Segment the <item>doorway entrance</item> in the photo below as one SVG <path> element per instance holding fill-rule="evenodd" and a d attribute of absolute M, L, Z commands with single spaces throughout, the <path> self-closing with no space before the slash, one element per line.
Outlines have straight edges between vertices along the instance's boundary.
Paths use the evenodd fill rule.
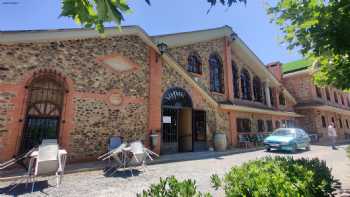
<path fill-rule="evenodd" d="M 25 122 L 19 154 L 25 152 L 41 143 L 43 139 L 58 139 L 59 135 L 59 131 L 65 91 L 64 90 L 64 85 L 55 79 L 51 77 L 45 77 L 41 76 L 34 79 L 28 87 L 27 112 L 26 110 Z"/>
<path fill-rule="evenodd" d="M 167 91 L 164 95 L 162 102 L 162 129 L 161 154 L 167 154 L 181 152 L 189 152 L 193 151 L 202 150 L 206 143 L 206 134 L 205 111 L 199 111 L 193 110 L 192 105 L 192 101 L 190 97 L 186 91 L 180 88 L 172 88 Z M 200 145 L 201 142 L 204 145 Z"/>

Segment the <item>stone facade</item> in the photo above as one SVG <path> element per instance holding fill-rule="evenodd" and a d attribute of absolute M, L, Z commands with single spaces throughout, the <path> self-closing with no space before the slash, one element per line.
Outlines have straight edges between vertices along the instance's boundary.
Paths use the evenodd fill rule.
<path fill-rule="evenodd" d="M 72 120 L 73 127 L 69 132 L 68 149 L 72 153 L 68 155 L 74 160 L 93 157 L 105 151 L 108 138 L 112 135 L 119 134 L 127 140 L 144 139 L 147 128 L 147 116 L 148 110 L 147 106 L 148 90 L 148 47 L 138 36 L 118 36 L 118 37 L 100 38 L 35 43 L 1 44 L 0 64 L 5 65 L 8 70 L 0 77 L 0 84 L 14 87 L 23 84 L 28 85 L 25 76 L 29 73 L 37 71 L 53 70 L 57 71 L 72 81 L 72 86 L 68 87 L 72 102 L 71 106 L 67 100 L 64 107 L 70 107 L 74 109 L 74 117 L 69 117 L 63 113 L 63 119 Z M 19 117 L 8 117 L 8 111 L 12 109 L 14 104 L 10 102 L 11 98 L 16 96 L 15 92 L 1 91 L 1 115 L 1 130 L 2 135 L 10 133 L 20 139 L 22 125 L 15 131 L 6 130 L 6 124 L 9 120 L 16 121 L 25 116 L 25 106 L 20 106 L 15 110 L 23 112 Z M 98 62 L 96 58 L 111 54 L 119 54 L 133 62 L 139 66 L 137 70 L 122 72 L 111 72 L 110 68 Z M 122 93 L 123 103 L 117 107 L 108 102 L 110 93 L 116 90 Z M 16 145 L 5 144 L 5 146 L 19 146 L 17 141 Z M 13 155 L 13 148 L 7 154 Z"/>
<path fill-rule="evenodd" d="M 313 99 L 313 94 L 312 79 L 306 75 L 300 75 L 302 76 L 294 77 L 284 77 L 283 79 L 283 83 L 286 88 L 290 91 L 293 96 L 297 99 L 298 103 L 305 103 Z"/>
<path fill-rule="evenodd" d="M 272 85 L 272 95 L 275 99 L 275 105 L 270 106 L 262 102 L 251 101 L 233 97 L 232 72 L 231 64 L 232 60 L 238 64 L 239 68 L 247 68 L 252 79 L 262 68 L 248 67 L 249 62 L 239 58 L 231 48 L 232 43 L 227 35 L 169 48 L 166 55 L 174 61 L 169 61 L 158 52 L 154 41 L 137 28 L 132 30 L 130 35 L 123 32 L 104 37 L 93 36 L 80 29 L 81 37 L 74 36 L 63 38 L 68 32 L 56 32 L 51 34 L 63 35 L 49 39 L 41 39 L 46 36 L 50 37 L 50 33 L 39 32 L 41 40 L 20 41 L 4 42 L 0 39 L 0 64 L 1 68 L 0 81 L 0 160 L 9 159 L 19 151 L 29 108 L 28 103 L 31 93 L 29 87 L 32 81 L 39 77 L 52 77 L 64 86 L 65 91 L 59 125 L 59 134 L 58 139 L 61 147 L 67 149 L 69 161 L 92 160 L 106 151 L 108 139 L 115 135 L 120 136 L 126 141 L 143 140 L 146 146 L 151 147 L 155 152 L 160 152 L 161 137 L 156 145 L 152 145 L 149 134 L 159 132 L 162 136 L 162 99 L 165 92 L 171 88 L 180 88 L 189 94 L 192 102 L 192 110 L 200 110 L 205 112 L 206 143 L 209 147 L 213 147 L 213 136 L 215 132 L 222 132 L 226 133 L 229 146 L 238 146 L 237 118 L 248 118 L 252 120 L 252 130 L 250 134 L 257 134 L 257 120 L 271 120 L 274 125 L 276 121 L 294 120 L 297 114 L 293 113 L 293 102 L 290 97 L 286 96 L 286 106 L 280 106 L 278 100 L 279 93 L 285 90 L 283 86 Z M 223 65 L 224 93 L 210 92 L 210 72 L 208 62 L 211 54 L 218 54 Z M 202 65 L 202 74 L 198 75 L 187 71 L 187 59 L 190 52 L 196 52 L 200 56 Z M 268 81 L 274 76 L 266 74 L 260 78 L 263 82 Z M 22 32 L 24 37 L 28 33 Z M 75 35 L 73 29 L 71 34 Z"/>
<path fill-rule="evenodd" d="M 285 86 L 297 100 L 297 104 L 295 107 L 296 112 L 304 116 L 298 119 L 299 125 L 308 132 L 313 133 L 318 133 L 321 138 L 321 142 L 324 142 L 328 140 L 327 135 L 327 128 L 331 122 L 334 122 L 337 130 L 339 140 L 343 140 L 346 136 L 350 135 L 350 115 L 349 94 L 337 89 L 333 87 L 316 87 L 313 82 L 312 76 L 312 72 L 310 69 L 298 71 L 283 75 L 282 80 Z M 327 98 L 326 90 L 329 94 L 329 98 Z M 336 95 L 337 99 L 334 99 Z"/>
<path fill-rule="evenodd" d="M 191 52 L 195 52 L 198 54 L 202 64 L 202 74 L 198 74 L 189 72 L 190 75 L 194 78 L 196 78 L 197 83 L 205 90 L 214 98 L 219 101 L 223 101 L 226 100 L 225 93 L 221 94 L 222 93 L 215 93 L 210 91 L 210 82 L 209 63 L 209 59 L 210 55 L 214 54 L 218 54 L 221 59 L 223 65 L 224 63 L 224 48 L 225 38 L 217 39 L 208 41 L 196 43 L 178 47 L 170 48 L 169 53 L 174 59 L 180 65 L 187 71 L 188 60 L 187 62 L 188 56 Z"/>

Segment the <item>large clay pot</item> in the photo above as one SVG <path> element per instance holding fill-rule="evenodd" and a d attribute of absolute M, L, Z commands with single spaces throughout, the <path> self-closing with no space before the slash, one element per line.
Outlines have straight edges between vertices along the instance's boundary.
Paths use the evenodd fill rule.
<path fill-rule="evenodd" d="M 151 141 L 151 143 L 153 147 L 157 146 L 158 142 L 158 139 L 159 135 L 157 134 L 152 134 L 150 135 Z"/>
<path fill-rule="evenodd" d="M 215 133 L 214 138 L 214 147 L 216 151 L 226 151 L 227 147 L 227 143 L 226 134 L 224 133 Z"/>

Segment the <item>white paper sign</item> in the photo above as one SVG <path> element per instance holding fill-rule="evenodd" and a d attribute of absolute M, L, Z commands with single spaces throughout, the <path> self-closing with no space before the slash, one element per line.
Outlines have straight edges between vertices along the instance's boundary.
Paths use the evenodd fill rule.
<path fill-rule="evenodd" d="M 171 123 L 171 116 L 163 116 L 163 123 Z"/>

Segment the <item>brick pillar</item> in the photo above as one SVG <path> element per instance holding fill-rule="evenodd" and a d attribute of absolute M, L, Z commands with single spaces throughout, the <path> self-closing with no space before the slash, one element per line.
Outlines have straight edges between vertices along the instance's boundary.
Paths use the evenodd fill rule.
<path fill-rule="evenodd" d="M 276 109 L 280 109 L 279 106 L 279 92 L 278 88 L 273 88 L 273 94 L 275 98 L 275 101 L 274 106 Z"/>
<path fill-rule="evenodd" d="M 231 146 L 237 146 L 237 130 L 236 113 L 232 111 L 230 112 L 229 113 L 230 130 L 230 139 L 231 137 L 230 142 Z"/>
<path fill-rule="evenodd" d="M 231 47 L 230 43 L 229 38 L 225 37 L 224 44 L 224 54 L 225 68 L 226 80 L 225 79 L 226 86 L 225 84 L 226 90 L 225 89 L 226 98 L 229 100 L 233 100 L 234 96 L 233 95 L 233 81 L 232 70 L 232 66 Z"/>
<path fill-rule="evenodd" d="M 148 134 L 146 137 L 146 142 L 148 142 L 148 146 L 152 145 L 151 144 L 149 136 L 153 130 L 157 131 L 158 137 L 158 141 L 157 146 L 153 148 L 154 151 L 159 154 L 160 152 L 160 141 L 161 135 L 160 131 L 161 127 L 161 97 L 162 99 L 161 90 L 161 75 L 162 61 L 161 59 L 153 48 L 149 48 L 149 66 L 150 70 L 149 77 L 149 106 L 148 121 Z"/>

